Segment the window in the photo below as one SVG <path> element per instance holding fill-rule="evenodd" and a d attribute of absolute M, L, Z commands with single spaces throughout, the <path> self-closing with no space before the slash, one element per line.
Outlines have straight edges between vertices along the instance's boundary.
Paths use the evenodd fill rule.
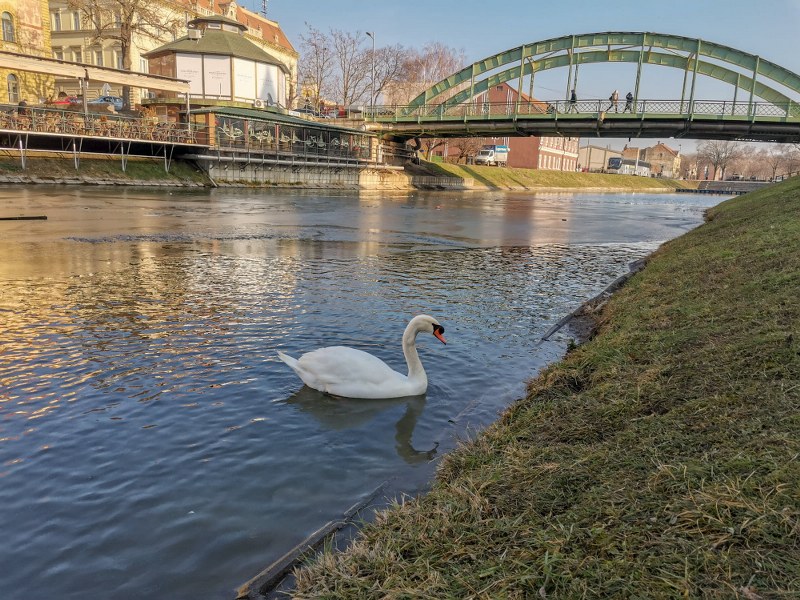
<path fill-rule="evenodd" d="M 73 23 L 73 30 L 78 31 L 82 29 L 81 22 L 80 13 L 78 12 L 74 12 L 72 13 Z"/>
<path fill-rule="evenodd" d="M 53 20 L 52 27 L 53 31 L 62 31 L 61 20 L 61 13 L 57 11 L 52 13 L 52 22 Z"/>
<path fill-rule="evenodd" d="M 149 71 L 149 63 L 147 59 L 141 58 L 140 57 L 139 72 L 144 73 L 148 73 Z"/>
<path fill-rule="evenodd" d="M 82 63 L 83 62 L 83 58 L 82 51 L 80 48 L 76 48 L 72 50 L 73 57 L 73 61 L 78 63 Z"/>
<path fill-rule="evenodd" d="M 17 76 L 14 74 L 10 74 L 7 78 L 8 94 L 10 104 L 19 102 L 19 85 Z"/>
<path fill-rule="evenodd" d="M 118 50 L 114 52 L 116 67 L 118 69 L 123 69 L 123 55 L 121 51 Z"/>
<path fill-rule="evenodd" d="M 94 54 L 94 64 L 97 66 L 103 66 L 103 51 L 101 50 L 95 50 L 93 54 Z"/>
<path fill-rule="evenodd" d="M 7 12 L 2 12 L 2 37 L 3 41 L 10 42 L 15 42 L 15 34 L 14 27 L 13 18 L 11 14 Z"/>
<path fill-rule="evenodd" d="M 63 53 L 62 49 L 58 48 L 54 48 L 53 51 L 53 57 L 57 60 L 63 60 Z"/>

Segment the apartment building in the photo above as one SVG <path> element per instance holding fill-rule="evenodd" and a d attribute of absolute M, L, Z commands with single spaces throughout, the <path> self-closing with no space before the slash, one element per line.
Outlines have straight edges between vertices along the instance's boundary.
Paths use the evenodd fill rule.
<path fill-rule="evenodd" d="M 50 30 L 47 18 L 48 10 L 47 0 L 0 0 L 0 50 L 31 56 L 48 56 L 50 43 Z M 35 104 L 48 97 L 53 92 L 54 78 L 50 76 L 11 69 L 0 69 L 0 78 L 3 84 L 0 88 L 0 102 L 16 104 L 22 101 Z"/>

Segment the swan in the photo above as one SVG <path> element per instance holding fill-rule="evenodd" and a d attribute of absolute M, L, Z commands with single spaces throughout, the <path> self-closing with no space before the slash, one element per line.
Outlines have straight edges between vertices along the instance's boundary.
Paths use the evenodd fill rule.
<path fill-rule="evenodd" d="M 337 396 L 362 399 L 396 398 L 424 394 L 427 388 L 427 377 L 416 349 L 416 337 L 419 332 L 431 333 L 445 345 L 444 328 L 433 316 L 419 315 L 411 319 L 402 336 L 402 348 L 408 367 L 408 376 L 395 371 L 380 359 L 364 351 L 342 346 L 324 347 L 305 354 L 297 360 L 278 350 L 278 357 L 296 372 L 307 386 L 322 392 Z"/>

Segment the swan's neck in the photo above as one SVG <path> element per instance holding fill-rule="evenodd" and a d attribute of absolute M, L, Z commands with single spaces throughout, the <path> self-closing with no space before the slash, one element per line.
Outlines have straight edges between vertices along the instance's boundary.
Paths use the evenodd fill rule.
<path fill-rule="evenodd" d="M 403 335 L 402 342 L 403 351 L 408 367 L 408 379 L 427 381 L 427 377 L 419 357 L 416 347 L 416 338 L 419 330 L 410 323 L 405 330 Z"/>

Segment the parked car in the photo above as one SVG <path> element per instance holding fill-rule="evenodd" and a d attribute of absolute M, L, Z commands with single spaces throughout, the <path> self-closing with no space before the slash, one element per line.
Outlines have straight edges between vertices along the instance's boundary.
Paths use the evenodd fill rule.
<path fill-rule="evenodd" d="M 113 96 L 101 96 L 96 99 L 90 101 L 87 103 L 91 105 L 106 104 L 111 104 L 116 111 L 122 110 L 124 103 L 123 97 Z"/>

